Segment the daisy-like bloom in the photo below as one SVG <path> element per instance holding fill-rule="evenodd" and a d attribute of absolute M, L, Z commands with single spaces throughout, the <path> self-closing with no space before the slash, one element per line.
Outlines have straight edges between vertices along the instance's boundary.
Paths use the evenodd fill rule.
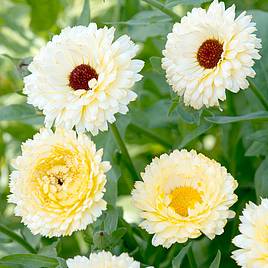
<path fill-rule="evenodd" d="M 189 152 L 185 150 L 175 150 L 170 155 L 164 154 L 158 158 L 154 158 L 151 164 L 146 167 L 145 172 L 141 174 L 143 181 L 136 182 L 134 191 L 132 193 L 134 204 L 140 210 L 143 222 L 139 225 L 149 233 L 154 235 L 152 242 L 154 246 L 161 245 L 168 248 L 175 242 L 183 243 L 190 239 L 199 237 L 202 233 L 211 239 L 218 235 L 222 234 L 228 218 L 234 217 L 235 213 L 228 209 L 237 201 L 237 197 L 234 193 L 237 183 L 227 170 L 218 163 L 193 150 Z"/>
<path fill-rule="evenodd" d="M 124 253 L 119 256 L 114 256 L 109 252 L 101 251 L 103 252 L 96 253 L 92 253 L 89 257 L 89 258 L 83 256 L 77 256 L 72 259 L 67 259 L 67 264 L 68 268 L 140 268 L 140 263 L 136 261 L 131 257 L 128 256 L 128 254 Z"/>
<path fill-rule="evenodd" d="M 251 202 L 248 203 L 243 211 L 243 214 L 240 218 L 241 222 L 239 226 L 240 234 L 233 239 L 233 243 L 240 249 L 234 251 L 232 256 L 236 261 L 238 265 L 244 268 L 268 268 L 268 199 L 263 199 L 260 205 L 258 206 Z"/>
<path fill-rule="evenodd" d="M 32 140 L 27 140 L 22 146 L 22 155 L 16 158 L 13 165 L 15 169 L 10 176 L 10 191 L 12 191 L 8 201 L 15 204 L 15 215 L 22 217 L 22 222 L 26 224 L 33 234 L 39 234 L 50 237 L 65 235 L 70 235 L 75 231 L 84 229 L 99 217 L 106 208 L 106 203 L 103 199 L 105 189 L 106 179 L 105 173 L 110 169 L 109 162 L 101 162 L 102 150 L 97 151 L 94 143 L 84 134 L 77 134 L 71 130 L 57 129 L 54 134 L 51 130 L 43 129 L 39 133 L 34 136 Z"/>
<path fill-rule="evenodd" d="M 173 31 L 168 35 L 165 49 L 163 53 L 162 67 L 166 70 L 166 76 L 169 83 L 177 94 L 183 97 L 185 104 L 196 109 L 203 107 L 219 106 L 219 100 L 226 100 L 225 90 L 227 89 L 235 93 L 242 89 L 248 88 L 249 84 L 246 78 L 255 76 L 255 72 L 252 68 L 254 64 L 254 59 L 260 59 L 259 50 L 261 47 L 261 40 L 257 38 L 254 32 L 256 31 L 255 23 L 251 21 L 252 17 L 243 12 L 235 19 L 235 5 L 225 10 L 225 3 L 214 0 L 207 11 L 201 8 L 195 8 L 173 26 Z"/>
<path fill-rule="evenodd" d="M 32 73 L 24 79 L 25 84 L 24 93 L 28 95 L 28 102 L 42 110 L 45 115 L 45 124 L 49 128 L 54 122 L 56 126 L 72 129 L 75 125 L 77 131 L 82 132 L 86 130 L 95 135 L 101 130 L 107 130 L 109 124 L 114 122 L 116 113 L 126 114 L 128 110 L 127 106 L 129 102 L 135 100 L 137 95 L 131 90 L 136 81 L 139 81 L 143 77 L 138 73 L 143 67 L 143 61 L 133 59 L 136 55 L 138 51 L 138 46 L 133 43 L 127 35 L 123 35 L 114 42 L 114 35 L 115 29 L 106 27 L 98 29 L 95 23 L 91 23 L 88 27 L 82 26 L 70 27 L 63 29 L 59 35 L 54 36 L 48 44 L 40 50 L 39 54 L 34 57 L 33 61 L 29 66 L 29 71 Z"/>

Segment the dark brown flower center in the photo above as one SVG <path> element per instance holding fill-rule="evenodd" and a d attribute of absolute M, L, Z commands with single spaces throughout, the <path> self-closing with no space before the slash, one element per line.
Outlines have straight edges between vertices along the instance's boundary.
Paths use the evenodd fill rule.
<path fill-rule="evenodd" d="M 217 66 L 218 63 L 221 58 L 223 51 L 223 46 L 218 40 L 214 39 L 209 39 L 202 43 L 197 53 L 197 59 L 200 65 L 201 66 L 207 69 L 211 69 Z"/>
<path fill-rule="evenodd" d="M 73 88 L 75 90 L 81 89 L 88 90 L 90 89 L 88 83 L 90 80 L 95 78 L 96 80 L 98 79 L 98 75 L 96 71 L 90 66 L 86 64 L 82 64 L 77 66 L 72 70 L 72 71 L 69 76 L 69 86 Z"/>

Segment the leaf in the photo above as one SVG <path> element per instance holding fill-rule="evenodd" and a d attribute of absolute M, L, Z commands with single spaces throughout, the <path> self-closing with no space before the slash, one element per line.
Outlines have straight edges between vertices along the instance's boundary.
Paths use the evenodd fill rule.
<path fill-rule="evenodd" d="M 27 0 L 27 3 L 30 5 L 31 9 L 31 20 L 30 25 L 33 31 L 35 32 L 46 31 L 50 29 L 51 27 L 55 25 L 60 11 L 61 9 L 61 1 L 59 0 L 52 0 L 54 1 L 46 0 Z"/>
<path fill-rule="evenodd" d="M 126 23 L 129 25 L 129 33 L 132 38 L 136 41 L 144 42 L 147 38 L 151 37 L 162 36 L 166 36 L 171 30 L 172 26 L 172 22 L 170 18 L 168 16 L 157 10 L 145 10 L 147 11 L 142 11 L 138 13 L 130 20 Z"/>
<path fill-rule="evenodd" d="M 258 198 L 263 198 L 268 197 L 268 176 L 267 178 L 268 170 L 268 157 L 266 157 L 265 160 L 263 160 L 261 164 L 258 168 L 255 174 L 255 180 L 254 178 L 256 194 Z"/>
<path fill-rule="evenodd" d="M 206 120 L 213 123 L 218 124 L 223 124 L 239 122 L 254 120 L 268 120 L 268 112 L 266 111 L 258 111 L 260 112 L 256 112 L 238 116 L 219 116 L 205 117 Z"/>
<path fill-rule="evenodd" d="M 255 63 L 254 68 L 255 72 L 256 70 L 256 76 L 254 80 L 254 82 L 258 88 L 266 98 L 267 101 L 268 99 L 268 93 L 267 89 L 268 85 L 268 77 L 267 73 L 268 67 L 268 30 L 267 32 L 268 24 L 268 12 L 266 12 L 258 10 L 252 10 L 248 12 L 253 16 L 253 20 L 256 25 L 257 30 L 256 34 L 262 41 L 262 47 L 261 52 L 262 58 Z M 248 94 L 250 93 L 247 89 L 246 93 Z M 251 100 L 251 98 L 248 99 Z M 263 1 L 266 2 L 268 1 Z"/>
<path fill-rule="evenodd" d="M 84 3 L 82 11 L 80 16 L 77 22 L 77 25 L 81 25 L 88 26 L 88 25 L 90 22 L 90 0 L 84 0 Z"/>
<path fill-rule="evenodd" d="M 264 156 L 268 154 L 268 141 L 265 143 L 257 141 L 254 141 L 247 150 L 245 154 L 245 156 Z"/>
<path fill-rule="evenodd" d="M 57 252 L 56 248 L 59 242 L 60 241 L 56 241 L 51 244 L 43 247 L 39 250 L 38 254 L 49 257 L 57 257 Z"/>
<path fill-rule="evenodd" d="M 21 265 L 22 267 L 29 268 L 41 268 L 46 267 L 53 268 L 57 266 L 58 265 L 58 261 L 54 258 L 51 258 L 44 256 L 32 254 L 16 254 L 12 255 L 6 256 L 1 259 L 0 260 L 0 264 L 10 264 Z"/>
<path fill-rule="evenodd" d="M 108 233 L 109 234 L 116 230 L 117 227 L 119 214 L 117 209 L 111 206 L 109 206 L 108 210 L 106 212 L 106 216 L 104 222 L 104 231 Z"/>
<path fill-rule="evenodd" d="M 65 260 L 59 257 L 57 257 L 58 263 L 59 264 L 55 267 L 58 268 L 68 268 L 68 267 Z"/>
<path fill-rule="evenodd" d="M 209 267 L 210 268 L 219 268 L 220 266 L 221 256 L 221 252 L 219 249 L 215 258 Z"/>
<path fill-rule="evenodd" d="M 212 125 L 213 124 L 205 122 L 207 123 L 202 124 L 192 131 L 185 135 L 179 146 L 180 149 L 185 147 L 187 145 L 192 141 L 209 130 L 212 126 Z"/>
<path fill-rule="evenodd" d="M 177 5 L 192 5 L 199 6 L 203 3 L 212 1 L 210 0 L 167 0 L 165 4 L 165 5 L 169 7 L 173 7 Z"/>
<path fill-rule="evenodd" d="M 156 72 L 160 73 L 164 73 L 164 72 L 161 66 L 161 59 L 160 57 L 156 57 L 154 56 L 150 58 L 150 62 L 152 66 L 152 67 Z"/>
<path fill-rule="evenodd" d="M 25 226 L 23 226 L 23 228 L 21 230 L 21 234 L 25 240 L 35 248 L 39 245 L 41 237 L 41 235 L 33 235 L 31 231 Z"/>
<path fill-rule="evenodd" d="M 122 227 L 120 228 L 119 228 L 115 231 L 112 233 L 111 240 L 113 246 L 114 244 L 114 246 L 118 244 L 119 242 L 127 232 L 127 228 Z"/>
<path fill-rule="evenodd" d="M 172 264 L 172 268 L 180 268 L 182 264 L 183 260 L 187 254 L 188 252 L 188 251 L 192 245 L 192 244 L 190 241 L 186 246 L 182 248 L 177 256 L 173 259 Z"/>
<path fill-rule="evenodd" d="M 246 137 L 246 140 L 252 141 L 251 145 L 250 145 L 245 154 L 247 156 L 258 156 L 262 155 L 264 156 L 268 154 L 268 130 L 266 129 L 262 129 L 264 130 L 259 130 Z"/>
<path fill-rule="evenodd" d="M 31 106 L 27 104 L 12 104 L 10 105 L 1 107 L 0 110 L 0 121 L 21 121 L 26 123 L 30 123 L 37 122 L 42 123 L 43 119 L 43 117 L 39 115 L 37 115 L 36 110 Z"/>

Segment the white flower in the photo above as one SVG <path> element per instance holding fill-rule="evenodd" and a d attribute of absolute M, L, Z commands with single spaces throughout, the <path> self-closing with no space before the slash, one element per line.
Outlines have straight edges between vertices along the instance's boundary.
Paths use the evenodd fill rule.
<path fill-rule="evenodd" d="M 227 170 L 214 160 L 210 160 L 202 154 L 198 154 L 193 150 L 189 152 L 185 150 L 175 150 L 170 155 L 164 154 L 157 158 L 153 159 L 152 163 L 146 167 L 145 172 L 141 174 L 143 181 L 136 182 L 134 191 L 132 193 L 135 206 L 141 211 L 141 217 L 145 220 L 139 225 L 149 233 L 154 235 L 152 242 L 155 246 L 162 245 L 168 249 L 175 242 L 183 243 L 190 239 L 199 237 L 202 233 L 211 239 L 218 235 L 222 234 L 228 218 L 234 217 L 235 213 L 228 209 L 236 202 L 237 197 L 234 193 L 237 183 Z"/>
<path fill-rule="evenodd" d="M 138 82 L 142 77 L 138 72 L 143 68 L 143 61 L 139 60 L 132 60 L 136 55 L 139 47 L 133 43 L 127 35 L 123 35 L 114 42 L 114 35 L 115 29 L 106 27 L 98 29 L 95 23 L 91 23 L 88 27 L 82 26 L 70 27 L 63 29 L 60 35 L 55 35 L 49 43 L 40 50 L 39 54 L 35 56 L 29 67 L 31 74 L 24 79 L 25 84 L 24 93 L 28 95 L 28 102 L 42 110 L 45 115 L 45 123 L 47 127 L 51 127 L 54 121 L 56 126 L 72 129 L 75 125 L 77 131 L 82 132 L 86 130 L 95 135 L 101 130 L 107 130 L 108 126 L 108 122 L 112 124 L 115 120 L 114 114 L 119 113 L 125 114 L 128 110 L 127 105 L 136 98 L 136 95 L 131 89 L 137 80 Z"/>
<path fill-rule="evenodd" d="M 243 12 L 235 19 L 235 5 L 225 10 L 225 3 L 214 0 L 207 11 L 201 8 L 195 8 L 184 17 L 182 18 L 180 23 L 175 23 L 172 33 L 168 35 L 165 49 L 163 53 L 162 67 L 166 70 L 166 75 L 168 82 L 179 96 L 183 96 L 185 104 L 197 109 L 202 107 L 219 106 L 219 100 L 226 100 L 225 88 L 235 93 L 242 89 L 246 89 L 249 85 L 246 78 L 255 76 L 255 72 L 252 68 L 254 64 L 254 59 L 260 59 L 259 50 L 261 47 L 261 40 L 257 38 L 254 32 L 256 31 L 255 23 L 251 21 L 252 17 Z"/>
<path fill-rule="evenodd" d="M 248 203 L 243 211 L 243 215 L 240 218 L 241 222 L 239 226 L 240 234 L 233 239 L 233 243 L 240 249 L 234 251 L 232 256 L 236 261 L 238 265 L 244 268 L 268 268 L 268 199 L 263 199 L 260 205 L 258 206 L 251 202 Z"/>
<path fill-rule="evenodd" d="M 48 237 L 66 235 L 70 235 L 75 231 L 84 229 L 98 218 L 106 208 L 106 203 L 103 199 L 105 188 L 106 178 L 105 174 L 110 168 L 109 162 L 101 162 L 102 154 L 102 150 L 96 151 L 95 145 L 86 135 L 82 134 L 77 135 L 74 131 L 61 129 L 57 129 L 55 133 L 50 130 L 42 129 L 41 132 L 35 135 L 32 140 L 27 140 L 22 146 L 22 155 L 16 158 L 13 165 L 15 169 L 10 176 L 10 191 L 9 202 L 16 204 L 15 215 L 22 217 L 22 222 L 26 224 L 33 234 L 40 234 Z"/>
<path fill-rule="evenodd" d="M 124 253 L 119 256 L 114 256 L 109 252 L 101 251 L 103 252 L 96 253 L 92 253 L 89 258 L 89 259 L 85 257 L 77 256 L 72 259 L 67 259 L 67 264 L 68 268 L 140 268 L 140 263 L 136 261 L 132 258 L 127 255 L 129 254 Z"/>

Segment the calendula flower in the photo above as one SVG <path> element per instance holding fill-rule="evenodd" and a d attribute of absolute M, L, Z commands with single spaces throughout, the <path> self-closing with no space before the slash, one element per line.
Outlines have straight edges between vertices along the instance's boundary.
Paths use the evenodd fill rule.
<path fill-rule="evenodd" d="M 240 234 L 233 239 L 233 243 L 240 249 L 234 251 L 232 256 L 236 261 L 238 265 L 244 268 L 267 268 L 268 266 L 268 206 L 268 199 L 263 199 L 260 205 L 258 206 L 251 202 L 248 203 L 243 211 L 243 215 L 240 218 L 241 222 L 239 226 Z"/>
<path fill-rule="evenodd" d="M 235 5 L 225 10 L 225 3 L 214 0 L 207 11 L 201 8 L 195 8 L 184 17 L 182 18 L 180 23 L 175 23 L 173 27 L 173 31 L 168 35 L 165 49 L 163 53 L 162 67 L 166 70 L 166 75 L 168 82 L 179 96 L 183 96 L 184 103 L 196 109 L 200 109 L 202 107 L 219 106 L 219 100 L 225 100 L 226 96 L 225 89 L 229 90 L 236 93 L 241 89 L 246 89 L 249 85 L 246 77 L 255 77 L 255 72 L 252 67 L 255 59 L 260 59 L 259 50 L 261 47 L 261 40 L 257 38 L 254 32 L 256 31 L 255 23 L 251 21 L 252 17 L 243 12 L 235 19 Z"/>
<path fill-rule="evenodd" d="M 94 143 L 85 134 L 77 134 L 72 130 L 57 129 L 54 134 L 51 130 L 43 129 L 39 133 L 34 136 L 32 140 L 27 140 L 22 146 L 22 155 L 16 158 L 13 165 L 15 169 L 11 174 L 10 179 L 10 191 L 9 202 L 15 203 L 15 215 L 22 217 L 22 222 L 27 225 L 33 234 L 39 234 L 50 237 L 65 235 L 70 235 L 75 231 L 84 229 L 98 218 L 106 208 L 106 203 L 103 199 L 105 188 L 106 178 L 105 174 L 110 168 L 109 162 L 101 162 L 102 150 L 97 151 Z"/>
<path fill-rule="evenodd" d="M 134 191 L 132 193 L 134 204 L 141 212 L 141 216 L 143 220 L 140 226 L 145 229 L 149 233 L 154 235 L 152 242 L 154 246 L 161 245 L 168 248 L 175 242 L 183 243 L 190 239 L 199 237 L 202 233 L 212 240 L 217 235 L 222 234 L 228 218 L 234 217 L 235 213 L 228 209 L 237 201 L 237 197 L 234 193 L 237 183 L 224 167 L 215 161 L 208 158 L 201 154 L 198 154 L 193 150 L 189 152 L 185 150 L 175 150 L 170 155 L 164 154 L 157 158 L 153 159 L 152 163 L 146 167 L 145 172 L 141 174 L 143 181 L 136 182 Z"/>
<path fill-rule="evenodd" d="M 114 256 L 109 252 L 101 251 L 103 252 L 96 253 L 92 253 L 89 257 L 89 258 L 83 256 L 77 256 L 72 259 L 67 259 L 67 264 L 68 268 L 140 268 L 140 263 L 136 261 L 131 257 L 128 256 L 128 254 L 124 253 L 119 256 Z"/>
<path fill-rule="evenodd" d="M 75 125 L 77 131 L 82 132 L 86 130 L 91 132 L 94 136 L 100 130 L 107 130 L 109 124 L 114 122 L 116 113 L 126 114 L 128 110 L 127 105 L 136 98 L 136 95 L 131 89 L 137 80 L 138 82 L 142 77 L 139 72 L 143 67 L 143 61 L 133 59 L 136 55 L 138 51 L 138 46 L 133 43 L 127 35 L 123 35 L 114 42 L 114 35 L 115 29 L 106 27 L 98 29 L 95 23 L 91 23 L 88 27 L 82 26 L 70 27 L 63 29 L 59 35 L 54 36 L 50 42 L 34 57 L 33 61 L 29 66 L 29 71 L 32 73 L 24 79 L 25 84 L 24 93 L 28 95 L 28 102 L 42 110 L 45 115 L 45 123 L 47 127 L 51 127 L 54 121 L 56 126 L 72 129 Z"/>

